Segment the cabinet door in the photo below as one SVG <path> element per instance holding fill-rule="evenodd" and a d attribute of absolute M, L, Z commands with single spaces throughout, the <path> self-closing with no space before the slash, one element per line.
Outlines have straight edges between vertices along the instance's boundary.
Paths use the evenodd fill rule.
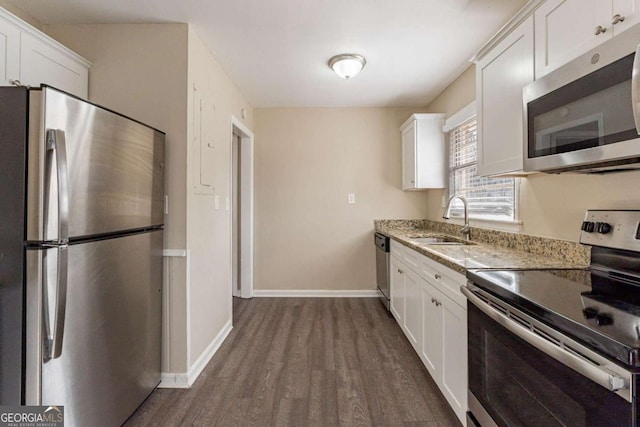
<path fill-rule="evenodd" d="M 467 378 L 467 314 L 466 309 L 458 305 L 443 295 L 440 299 L 442 303 L 442 331 L 443 337 L 442 384 L 441 389 L 445 397 L 460 420 L 464 420 L 467 407 L 467 391 L 468 387 Z"/>
<path fill-rule="evenodd" d="M 416 351 L 419 352 L 420 344 L 422 341 L 422 306 L 420 298 L 420 291 L 421 285 L 424 281 L 414 271 L 407 269 L 404 275 L 404 295 L 405 305 L 404 327 L 406 335 Z"/>
<path fill-rule="evenodd" d="M 422 360 L 434 380 L 438 383 L 441 376 L 442 358 L 443 351 L 442 344 L 442 307 L 436 305 L 438 298 L 438 292 L 429 284 L 425 281 L 421 287 L 421 300 L 423 315 L 423 325 L 422 348 L 420 354 Z"/>
<path fill-rule="evenodd" d="M 533 16 L 531 16 L 484 57 L 478 62 L 476 71 L 478 108 L 478 160 L 477 171 L 479 175 L 485 176 L 509 173 L 517 173 L 523 169 L 523 110 L 522 91 L 524 86 L 533 81 L 534 73 Z"/>
<path fill-rule="evenodd" d="M 640 22 L 640 0 L 613 0 L 613 8 L 610 19 L 610 22 L 613 27 L 613 32 L 614 36 Z M 620 18 L 625 18 L 621 22 Z M 619 19 L 616 15 L 620 15 Z"/>
<path fill-rule="evenodd" d="M 404 315 L 405 311 L 404 306 L 404 276 L 406 268 L 396 257 L 392 256 L 390 258 L 390 301 L 391 311 L 397 321 L 401 326 L 404 325 Z"/>
<path fill-rule="evenodd" d="M 422 189 L 437 188 L 445 188 L 445 165 L 447 161 L 445 157 L 445 145 L 443 129 L 445 114 L 417 114 L 418 118 L 416 121 L 416 142 L 415 146 L 416 166 L 415 172 L 416 178 L 416 188 Z"/>
<path fill-rule="evenodd" d="M 0 86 L 13 85 L 12 80 L 19 80 L 20 36 L 20 31 L 12 24 L 0 18 Z"/>
<path fill-rule="evenodd" d="M 416 146 L 417 130 L 415 120 L 403 129 L 402 134 L 402 169 L 403 179 L 402 186 L 403 190 L 412 189 L 416 188 Z"/>
<path fill-rule="evenodd" d="M 536 78 L 539 78 L 599 44 L 612 37 L 611 18 L 611 0 L 548 0 L 535 11 Z M 597 27 L 605 31 L 596 33 Z"/>
<path fill-rule="evenodd" d="M 20 80 L 24 85 L 37 86 L 44 83 L 85 99 L 88 94 L 88 69 L 66 53 L 41 40 L 37 39 L 24 31 L 21 36 L 20 57 Z"/>

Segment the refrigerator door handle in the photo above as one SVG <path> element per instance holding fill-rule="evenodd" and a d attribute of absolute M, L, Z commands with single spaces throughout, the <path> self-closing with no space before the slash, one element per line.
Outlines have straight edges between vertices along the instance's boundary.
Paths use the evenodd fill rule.
<path fill-rule="evenodd" d="M 48 261 L 49 253 L 45 253 L 43 257 L 43 302 L 45 337 L 44 359 L 48 360 L 61 357 L 66 311 L 68 253 L 69 192 L 65 134 L 62 130 L 48 129 L 46 133 L 46 151 L 44 209 L 44 231 L 45 239 L 49 239 L 49 229 L 50 215 L 53 207 L 57 205 L 57 235 L 55 239 L 50 240 L 51 248 L 57 251 L 57 261 L 54 274 L 50 274 L 51 263 Z M 56 166 L 56 187 L 57 191 L 55 205 L 51 197 L 52 181 L 52 173 L 54 161 Z M 55 290 L 50 293 L 49 278 L 55 276 Z"/>
<path fill-rule="evenodd" d="M 56 250 L 57 254 L 57 262 L 55 265 L 55 291 L 50 293 L 48 276 L 50 272 L 51 264 L 48 260 L 50 254 L 46 252 L 42 258 L 43 266 L 43 311 L 45 335 L 45 344 L 43 357 L 45 361 L 58 358 L 62 353 L 62 347 L 66 314 L 67 285 L 68 271 L 68 245 L 62 245 L 49 250 Z M 51 307 L 51 296 L 53 296 L 54 302 L 53 307 Z"/>
<path fill-rule="evenodd" d="M 45 240 L 49 240 L 48 233 L 52 201 L 51 198 L 51 192 L 52 168 L 55 160 L 57 175 L 56 185 L 57 191 L 57 238 L 53 240 L 58 244 L 68 244 L 69 203 L 68 180 L 66 145 L 65 134 L 63 130 L 52 129 L 48 129 L 46 133 L 46 151 L 44 209 L 44 232 Z"/>

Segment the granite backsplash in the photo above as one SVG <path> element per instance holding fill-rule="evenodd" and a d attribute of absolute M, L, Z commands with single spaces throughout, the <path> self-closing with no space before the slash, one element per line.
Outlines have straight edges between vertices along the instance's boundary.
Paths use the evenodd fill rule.
<path fill-rule="evenodd" d="M 472 241 L 504 248 L 527 252 L 542 256 L 561 259 L 568 262 L 587 265 L 590 261 L 591 247 L 574 242 L 508 232 L 472 227 L 470 236 Z M 375 231 L 396 230 L 410 230 L 431 232 L 459 236 L 460 225 L 430 220 L 374 220 Z"/>

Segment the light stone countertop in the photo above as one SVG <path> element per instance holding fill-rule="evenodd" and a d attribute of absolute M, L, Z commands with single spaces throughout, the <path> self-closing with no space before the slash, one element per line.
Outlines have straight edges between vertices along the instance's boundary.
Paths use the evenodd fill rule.
<path fill-rule="evenodd" d="M 550 256 L 496 245 L 473 240 L 473 231 L 471 240 L 473 244 L 465 245 L 450 245 L 422 244 L 411 240 L 410 237 L 444 236 L 462 241 L 459 236 L 445 233 L 435 228 L 398 226 L 382 221 L 376 224 L 376 231 L 386 235 L 398 242 L 464 275 L 468 269 L 476 269 L 480 268 L 491 269 L 583 269 L 588 267 L 588 260 L 584 260 L 584 256 L 570 256 L 564 257 L 559 252 L 557 256 Z M 554 241 L 549 239 L 550 245 Z M 544 240 L 540 244 L 545 245 Z M 582 250 L 578 246 L 577 251 Z M 579 245 L 571 243 L 568 245 Z"/>

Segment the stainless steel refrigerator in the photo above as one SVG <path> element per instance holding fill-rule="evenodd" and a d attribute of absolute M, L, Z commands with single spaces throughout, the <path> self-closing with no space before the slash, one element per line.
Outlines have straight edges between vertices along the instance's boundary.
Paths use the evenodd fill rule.
<path fill-rule="evenodd" d="M 50 87 L 37 88 L 0 87 L 0 405 L 64 405 L 66 426 L 113 426 L 122 424 L 160 382 L 162 262 L 164 203 L 164 134 L 148 126 Z"/>

